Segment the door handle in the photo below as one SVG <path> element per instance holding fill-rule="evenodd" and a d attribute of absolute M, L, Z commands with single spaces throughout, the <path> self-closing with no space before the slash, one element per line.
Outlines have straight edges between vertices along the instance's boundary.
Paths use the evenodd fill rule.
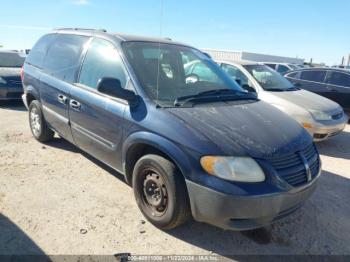
<path fill-rule="evenodd" d="M 57 96 L 59 102 L 63 104 L 66 104 L 67 100 L 67 97 L 61 94 L 59 94 L 58 97 Z"/>
<path fill-rule="evenodd" d="M 70 103 L 70 107 L 75 110 L 78 111 L 80 111 L 81 107 L 81 104 L 77 101 L 75 100 L 71 100 Z"/>

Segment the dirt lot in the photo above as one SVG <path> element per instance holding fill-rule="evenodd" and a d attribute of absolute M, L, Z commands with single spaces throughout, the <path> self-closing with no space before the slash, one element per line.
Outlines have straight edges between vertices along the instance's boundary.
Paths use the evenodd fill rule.
<path fill-rule="evenodd" d="M 129 252 L 133 254 L 218 254 L 222 255 L 257 254 L 350 254 L 350 126 L 339 136 L 318 145 L 323 161 L 323 174 L 320 179 L 318 189 L 304 207 L 285 221 L 264 229 L 243 233 L 224 231 L 211 226 L 194 222 L 169 232 L 160 231 L 144 220 L 135 203 L 131 188 L 124 183 L 121 175 L 109 169 L 58 137 L 52 144 L 42 145 L 33 139 L 28 126 L 27 113 L 20 103 L 8 103 L 0 107 L 0 254 L 113 254 L 123 252 Z"/>

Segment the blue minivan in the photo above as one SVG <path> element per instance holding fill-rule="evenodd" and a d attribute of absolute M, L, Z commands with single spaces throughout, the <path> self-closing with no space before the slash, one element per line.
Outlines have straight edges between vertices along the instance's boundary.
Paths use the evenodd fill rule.
<path fill-rule="evenodd" d="M 117 34 L 110 34 L 103 30 L 74 29 L 59 29 L 42 37 L 31 51 L 24 64 L 23 82 L 25 93 L 22 98 L 29 110 L 29 123 L 33 135 L 39 142 L 49 142 L 57 134 L 124 175 L 126 180 L 133 188 L 136 201 L 144 216 L 153 224 L 162 229 L 170 229 L 182 224 L 191 218 L 227 229 L 236 230 L 246 230 L 262 227 L 285 217 L 300 207 L 315 189 L 317 179 L 321 172 L 321 164 L 318 152 L 309 134 L 295 121 L 277 109 L 257 99 L 255 94 L 244 91 L 232 80 L 207 56 L 197 49 L 166 39 L 157 39 Z"/>

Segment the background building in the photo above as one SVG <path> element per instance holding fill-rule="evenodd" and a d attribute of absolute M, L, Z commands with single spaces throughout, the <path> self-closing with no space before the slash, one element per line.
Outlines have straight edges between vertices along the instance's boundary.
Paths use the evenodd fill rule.
<path fill-rule="evenodd" d="M 258 62 L 270 62 L 285 63 L 304 64 L 304 59 L 287 57 L 270 55 L 254 53 L 241 51 L 230 51 L 226 50 L 208 49 L 203 49 L 201 50 L 209 54 L 213 59 L 218 60 L 246 60 Z"/>

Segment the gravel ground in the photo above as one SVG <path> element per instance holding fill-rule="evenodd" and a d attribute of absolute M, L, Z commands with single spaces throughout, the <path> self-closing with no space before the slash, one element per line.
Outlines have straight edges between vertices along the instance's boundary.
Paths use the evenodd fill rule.
<path fill-rule="evenodd" d="M 206 255 L 210 254 L 229 255 L 262 254 L 350 254 L 350 162 L 350 126 L 340 135 L 317 145 L 322 155 L 323 173 L 319 180 L 318 188 L 309 201 L 297 212 L 284 221 L 263 229 L 243 233 L 226 231 L 204 224 L 193 222 L 169 232 L 163 232 L 145 221 L 134 200 L 132 189 L 124 183 L 122 176 L 80 151 L 72 145 L 58 138 L 52 143 L 44 145 L 35 141 L 29 130 L 26 111 L 22 104 L 15 103 L 7 103 L 0 108 L 0 254 L 113 254 L 123 252 L 134 254 L 197 254 Z"/>

